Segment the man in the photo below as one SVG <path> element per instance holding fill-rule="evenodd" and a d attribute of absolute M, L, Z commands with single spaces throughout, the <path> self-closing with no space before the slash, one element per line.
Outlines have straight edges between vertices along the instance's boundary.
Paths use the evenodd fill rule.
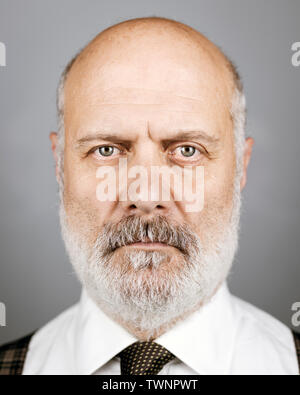
<path fill-rule="evenodd" d="M 253 139 L 245 136 L 245 100 L 237 70 L 220 49 L 198 32 L 183 24 L 163 18 L 141 18 L 124 22 L 108 28 L 91 41 L 68 65 L 62 76 L 58 92 L 59 130 L 50 135 L 60 193 L 60 216 L 63 239 L 72 264 L 83 286 L 80 302 L 31 335 L 2 348 L 0 368 L 4 374 L 226 374 L 298 374 L 296 349 L 292 331 L 274 318 L 230 294 L 225 283 L 237 249 L 241 191 L 245 186 Z M 174 168 L 173 182 L 167 182 L 165 178 L 154 186 L 151 170 L 159 168 L 163 174 Z M 184 195 L 181 190 L 180 178 L 175 179 L 176 171 L 184 177 Z M 191 196 L 196 197 L 196 205 L 191 205 Z M 161 198 L 168 188 L 169 198 Z M 115 190 L 113 185 L 118 178 L 119 182 Z M 143 176 L 139 179 L 133 177 L 139 173 Z"/>

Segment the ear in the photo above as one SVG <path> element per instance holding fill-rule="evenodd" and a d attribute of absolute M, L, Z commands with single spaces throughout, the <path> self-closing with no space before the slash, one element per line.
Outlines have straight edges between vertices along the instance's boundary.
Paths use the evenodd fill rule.
<path fill-rule="evenodd" d="M 51 147 L 53 154 L 55 162 L 56 168 L 56 178 L 59 183 L 59 177 L 58 160 L 57 149 L 58 137 L 56 132 L 51 132 L 49 136 L 51 143 Z"/>
<path fill-rule="evenodd" d="M 243 190 L 246 184 L 247 180 L 247 170 L 250 160 L 252 152 L 252 148 L 254 143 L 254 139 L 250 137 L 246 138 L 244 150 L 243 159 L 243 172 L 241 180 L 240 185 L 241 190 Z"/>

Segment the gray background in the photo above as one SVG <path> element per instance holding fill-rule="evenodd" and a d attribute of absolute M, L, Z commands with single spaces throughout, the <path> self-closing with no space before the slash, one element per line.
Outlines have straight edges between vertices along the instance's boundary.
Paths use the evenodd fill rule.
<path fill-rule="evenodd" d="M 202 32 L 219 45 L 238 65 L 243 78 L 248 102 L 248 134 L 256 139 L 244 200 L 240 248 L 230 280 L 230 287 L 233 293 L 263 309 L 291 326 L 291 304 L 300 300 L 299 278 L 300 212 L 299 194 L 300 146 L 299 119 L 300 69 L 291 65 L 291 44 L 300 40 L 300 1 L 252 0 L 191 0 L 187 1 L 159 0 L 144 1 L 122 0 L 48 0 L 0 0 L 0 40 L 7 45 L 7 67 L 0 67 L 0 191 L 0 265 L 0 300 L 7 305 L 7 327 L 0 327 L 0 343 L 13 339 L 41 326 L 78 300 L 80 288 L 66 256 L 60 234 L 57 210 L 58 200 L 53 161 L 48 134 L 56 128 L 55 92 L 59 75 L 67 61 L 97 33 L 110 25 L 130 18 L 155 15 L 173 18 L 188 24 Z"/>

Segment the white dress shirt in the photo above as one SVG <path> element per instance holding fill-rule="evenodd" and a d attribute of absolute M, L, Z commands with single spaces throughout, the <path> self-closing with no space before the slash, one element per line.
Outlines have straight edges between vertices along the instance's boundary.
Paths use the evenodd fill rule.
<path fill-rule="evenodd" d="M 239 374 L 254 375 L 259 374 L 298 375 L 298 365 L 293 338 L 289 328 L 268 314 L 230 294 L 226 282 L 208 304 L 192 314 L 155 340 L 177 357 L 167 363 L 158 375 L 234 375 Z M 36 332 L 31 339 L 23 370 L 24 375 L 56 374 L 67 375 L 120 375 L 120 358 L 115 355 L 138 339 L 100 310 L 83 289 L 79 302 L 62 313 Z"/>

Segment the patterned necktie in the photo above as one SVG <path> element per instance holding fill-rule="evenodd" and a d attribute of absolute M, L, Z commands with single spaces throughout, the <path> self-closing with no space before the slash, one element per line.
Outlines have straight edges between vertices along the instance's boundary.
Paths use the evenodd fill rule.
<path fill-rule="evenodd" d="M 154 375 L 158 373 L 163 367 L 167 363 L 175 357 L 175 356 L 162 346 L 152 341 L 145 341 L 143 342 L 137 341 L 126 348 L 121 352 L 117 356 L 121 357 L 121 375 Z"/>

